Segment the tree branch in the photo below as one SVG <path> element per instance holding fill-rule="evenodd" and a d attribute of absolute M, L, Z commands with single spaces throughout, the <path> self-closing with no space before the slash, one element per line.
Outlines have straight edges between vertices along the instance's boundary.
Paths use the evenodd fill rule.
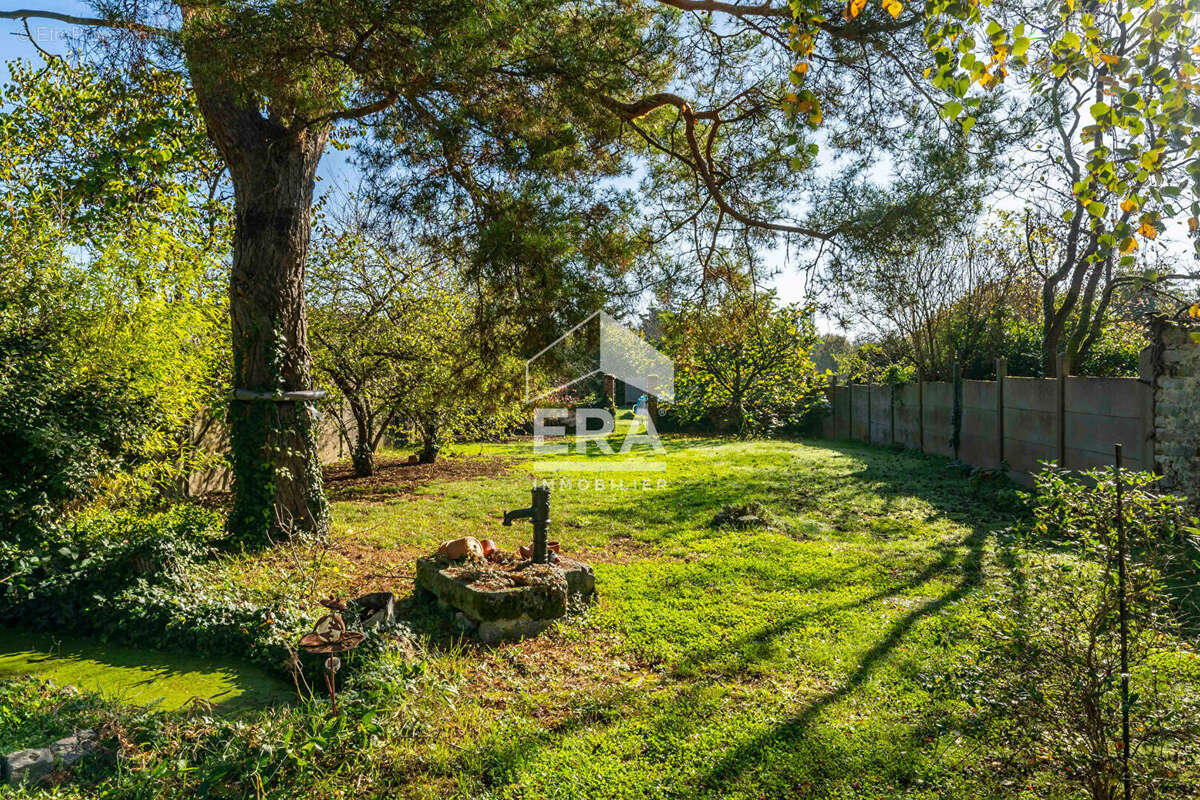
<path fill-rule="evenodd" d="M 747 226 L 784 233 L 794 233 L 825 241 L 831 240 L 841 229 L 822 231 L 807 227 L 771 222 L 754 218 L 733 207 L 724 196 L 709 163 L 705 158 L 696 136 L 695 124 L 698 119 L 710 122 L 714 128 L 709 134 L 707 147 L 711 149 L 716 127 L 726 122 L 720 117 L 721 108 L 697 111 L 681 96 L 668 92 L 660 92 L 626 103 L 605 95 L 598 96 L 600 104 L 628 122 L 666 106 L 674 106 L 684 121 L 685 133 L 691 156 L 690 161 L 675 152 L 675 157 L 696 171 L 709 194 L 720 210 L 730 217 Z"/>
<path fill-rule="evenodd" d="M 20 9 L 11 11 L 0 11 L 0 19 L 8 19 L 24 21 L 31 19 L 43 19 L 87 27 L 104 27 L 131 31 L 149 35 L 166 36 L 174 36 L 177 32 L 170 29 L 162 28 L 132 21 L 78 16 L 49 11 L 30 9 Z"/>

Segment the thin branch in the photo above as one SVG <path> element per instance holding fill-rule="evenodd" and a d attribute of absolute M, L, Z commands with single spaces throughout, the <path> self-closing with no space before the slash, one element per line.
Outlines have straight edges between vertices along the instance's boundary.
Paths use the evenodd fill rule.
<path fill-rule="evenodd" d="M 20 9 L 11 11 L 0 11 L 0 19 L 8 19 L 24 21 L 31 19 L 45 19 L 75 25 L 90 27 L 102 27 L 126 30 L 149 35 L 166 36 L 175 36 L 178 32 L 173 30 L 127 20 L 110 19 L 89 17 L 83 17 L 50 11 L 30 9 Z"/>
<path fill-rule="evenodd" d="M 807 227 L 771 222 L 754 218 L 733 207 L 724 196 L 709 164 L 706 160 L 696 136 L 695 124 L 697 120 L 709 121 L 715 127 L 723 124 L 719 109 L 697 111 L 681 96 L 668 92 L 660 92 L 626 103 L 605 95 L 599 97 L 599 103 L 628 122 L 667 106 L 674 106 L 684 122 L 686 139 L 689 146 L 691 157 L 690 161 L 675 153 L 676 158 L 690 167 L 697 173 L 711 198 L 725 214 L 747 226 L 779 232 L 798 234 L 821 240 L 829 240 L 841 232 L 840 228 L 829 231 L 822 231 Z M 710 131 L 709 148 L 716 131 Z"/>

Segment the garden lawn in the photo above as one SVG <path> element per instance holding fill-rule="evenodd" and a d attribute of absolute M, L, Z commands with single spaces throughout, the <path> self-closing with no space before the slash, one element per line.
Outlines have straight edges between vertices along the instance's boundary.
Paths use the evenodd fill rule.
<path fill-rule="evenodd" d="M 89 786 L 87 792 L 180 797 L 200 787 L 214 797 L 251 793 L 279 797 L 498 797 L 596 798 L 923 797 L 1012 796 L 1013 788 L 994 785 L 985 754 L 947 730 L 960 729 L 969 710 L 943 678 L 976 653 L 983 597 L 1013 553 L 1006 544 L 1018 502 L 1007 483 L 975 481 L 945 461 L 856 445 L 668 437 L 662 472 L 613 472 L 616 461 L 651 459 L 655 454 L 533 456 L 531 443 L 462 446 L 423 482 L 398 477 L 355 492 L 336 490 L 334 542 L 328 550 L 281 547 L 220 562 L 195 580 L 227 582 L 264 600 L 386 588 L 409 598 L 413 559 L 447 538 L 470 534 L 511 549 L 531 536 L 528 523 L 500 527 L 502 511 L 527 505 L 533 478 L 553 478 L 551 538 L 595 567 L 601 602 L 536 639 L 490 648 L 458 640 L 448 624 L 413 605 L 404 608 L 417 635 L 346 689 L 346 720 L 330 731 L 317 710 L 303 706 L 244 718 L 209 745 L 195 745 L 194 725 L 158 723 L 139 754 L 139 769 L 152 770 L 157 757 L 188 765 L 149 785 L 126 770 Z M 768 526 L 748 530 L 713 529 L 709 523 L 722 506 L 755 501 L 769 509 Z M 536 472 L 538 460 L 579 464 L 582 471 Z M 322 761 L 305 740 L 333 754 Z"/>

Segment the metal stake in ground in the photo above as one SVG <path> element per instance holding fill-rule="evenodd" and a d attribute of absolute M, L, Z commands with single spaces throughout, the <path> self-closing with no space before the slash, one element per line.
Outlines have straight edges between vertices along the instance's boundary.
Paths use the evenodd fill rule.
<path fill-rule="evenodd" d="M 1122 768 L 1124 800 L 1131 800 L 1131 778 L 1129 769 L 1130 725 L 1129 675 L 1127 646 L 1128 638 L 1128 611 L 1126 591 L 1126 553 L 1127 547 L 1126 534 L 1123 516 L 1123 499 L 1121 475 L 1122 463 L 1122 444 L 1115 444 L 1115 480 L 1118 572 L 1118 590 L 1120 633 L 1121 704 L 1122 714 Z"/>

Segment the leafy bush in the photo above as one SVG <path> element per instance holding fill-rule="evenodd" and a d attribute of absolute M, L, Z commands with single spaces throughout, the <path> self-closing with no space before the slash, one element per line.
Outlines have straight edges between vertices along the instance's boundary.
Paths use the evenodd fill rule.
<path fill-rule="evenodd" d="M 1033 535 L 1058 542 L 1076 542 L 1089 549 L 1106 546 L 1113 533 L 1117 512 L 1114 471 L 1108 468 L 1075 473 L 1050 466 L 1034 474 L 1034 490 L 1027 496 L 1035 521 Z M 1122 470 L 1121 477 L 1123 489 L 1122 511 L 1128 537 L 1133 547 L 1150 547 L 1173 541 L 1184 542 L 1189 529 L 1196 526 L 1196 520 L 1187 517 L 1184 498 L 1153 492 L 1153 485 L 1160 477 L 1146 472 Z"/>
<path fill-rule="evenodd" d="M 70 310 L 65 295 L 70 291 L 65 282 L 32 277 L 21 270 L 0 269 L 0 451 L 6 454 L 0 461 L 0 530 L 9 541 L 30 540 L 54 523 L 69 504 L 91 496 L 101 475 L 131 461 L 131 455 L 153 432 L 157 421 L 153 406 L 123 374 L 81 369 L 77 326 L 82 324 L 80 309 Z M 58 313 L 29 314 L 30 305 L 53 309 Z"/>
<path fill-rule="evenodd" d="M 220 586 L 196 585 L 186 580 L 189 571 L 214 555 L 223 535 L 221 514 L 195 506 L 181 505 L 159 514 L 141 515 L 131 511 L 95 511 L 84 515 L 32 548 L 0 543 L 0 570 L 6 577 L 0 602 L 0 620 L 23 625 L 77 631 L 104 640 L 110 638 L 133 644 L 201 653 L 235 653 L 277 670 L 288 664 L 288 642 L 294 641 L 307 620 L 289 610 L 259 606 Z"/>
<path fill-rule="evenodd" d="M 969 707 L 968 725 L 991 732 L 992 762 L 1004 780 L 1031 787 L 1041 797 L 1080 793 L 1098 800 L 1119 798 L 1123 772 L 1121 730 L 1121 630 L 1119 612 L 1115 490 L 1112 471 L 1099 470 L 1078 477 L 1050 468 L 1038 474 L 1031 502 L 1035 521 L 1024 549 L 1007 548 L 1002 554 L 1007 566 L 1005 584 L 991 595 L 979 640 L 987 643 L 977 658 L 961 664 L 953 682 Z M 1126 581 L 1131 724 L 1130 769 L 1138 796 L 1187 797 L 1200 780 L 1200 663 L 1187 639 L 1185 613 L 1171 592 L 1172 577 L 1193 569 L 1189 552 L 1195 524 L 1182 515 L 1178 499 L 1149 492 L 1155 477 L 1144 473 L 1122 473 L 1126 490 L 1122 511 L 1129 543 Z"/>

